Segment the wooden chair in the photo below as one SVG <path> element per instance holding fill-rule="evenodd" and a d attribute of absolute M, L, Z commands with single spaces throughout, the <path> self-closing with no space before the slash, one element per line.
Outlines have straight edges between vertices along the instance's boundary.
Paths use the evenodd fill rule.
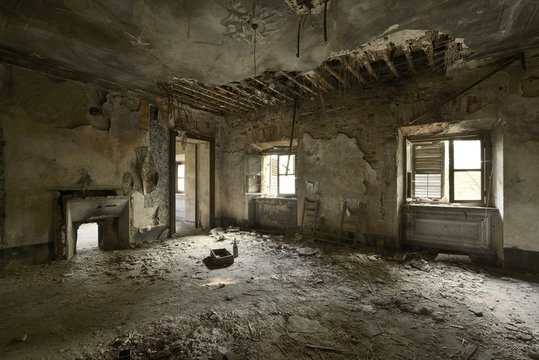
<path fill-rule="evenodd" d="M 351 206 L 346 200 L 342 203 L 341 212 L 341 220 L 340 229 L 339 242 L 343 242 L 345 240 L 352 240 L 355 246 L 360 230 L 360 210 L 359 206 Z M 352 238 L 348 234 L 353 234 Z"/>
<path fill-rule="evenodd" d="M 317 227 L 319 207 L 319 200 L 310 200 L 305 197 L 304 202 L 303 211 L 301 225 L 301 229 L 300 233 L 304 236 L 307 228 L 310 233 L 310 237 L 314 239 L 315 232 Z"/>

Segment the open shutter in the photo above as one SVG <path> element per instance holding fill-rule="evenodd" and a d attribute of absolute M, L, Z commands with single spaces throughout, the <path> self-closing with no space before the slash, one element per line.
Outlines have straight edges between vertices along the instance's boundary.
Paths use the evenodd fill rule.
<path fill-rule="evenodd" d="M 270 192 L 273 196 L 278 194 L 278 156 L 276 155 L 272 155 L 270 161 Z"/>
<path fill-rule="evenodd" d="M 442 198 L 442 184 L 444 164 L 444 142 L 429 143 L 418 143 L 413 145 L 413 168 L 414 174 L 413 189 L 413 194 L 415 198 L 423 198 L 438 199 Z"/>

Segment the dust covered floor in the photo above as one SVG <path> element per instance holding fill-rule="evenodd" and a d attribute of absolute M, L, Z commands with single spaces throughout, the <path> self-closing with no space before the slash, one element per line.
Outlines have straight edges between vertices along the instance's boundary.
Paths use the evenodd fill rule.
<path fill-rule="evenodd" d="M 133 359 L 530 359 L 539 351 L 539 286 L 536 276 L 515 275 L 496 269 L 487 269 L 469 265 L 454 265 L 422 260 L 417 254 L 408 254 L 406 262 L 389 261 L 390 254 L 382 256 L 371 252 L 309 243 L 305 241 L 239 233 L 227 233 L 223 242 L 208 236 L 193 236 L 145 245 L 141 248 L 115 252 L 87 251 L 72 260 L 25 268 L 0 274 L 0 359 L 117 359 L 119 350 L 129 350 Z M 233 265 L 225 269 L 208 270 L 202 262 L 212 248 L 225 247 L 232 251 L 232 236 L 239 240 L 239 256 Z"/>

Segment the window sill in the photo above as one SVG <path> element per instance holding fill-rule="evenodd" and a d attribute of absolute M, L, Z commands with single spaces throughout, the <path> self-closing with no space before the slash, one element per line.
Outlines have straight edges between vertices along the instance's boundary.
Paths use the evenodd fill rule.
<path fill-rule="evenodd" d="M 403 203 L 403 207 L 412 208 L 444 208 L 467 209 L 484 209 L 484 210 L 488 209 L 497 210 L 497 207 L 488 207 L 481 205 L 476 204 L 456 203 L 432 203 L 424 202 L 426 203 L 411 202 Z"/>
<path fill-rule="evenodd" d="M 295 200 L 297 199 L 296 196 L 277 196 L 265 195 L 261 195 L 257 198 L 260 199 L 279 200 Z"/>

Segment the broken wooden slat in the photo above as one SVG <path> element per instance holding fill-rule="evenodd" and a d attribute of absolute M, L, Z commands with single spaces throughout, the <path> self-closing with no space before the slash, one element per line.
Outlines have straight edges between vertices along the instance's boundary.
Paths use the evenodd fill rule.
<path fill-rule="evenodd" d="M 199 99 L 189 96 L 173 91 L 172 96 L 176 99 L 181 103 L 185 104 L 193 108 L 210 112 L 216 114 L 222 114 L 226 110 L 213 105 L 208 104 Z"/>
<path fill-rule="evenodd" d="M 344 65 L 348 72 L 350 72 L 360 83 L 365 84 L 365 80 L 361 74 L 355 69 L 355 65 L 353 60 L 349 57 L 351 56 L 346 55 L 339 58 L 339 59 L 343 65 Z"/>
<path fill-rule="evenodd" d="M 319 86 L 321 85 L 310 77 L 314 74 L 314 70 L 313 72 L 309 72 L 301 73 L 301 77 L 305 79 L 311 83 L 316 89 L 317 91 L 317 95 L 320 91 L 321 90 L 325 90 Z"/>
<path fill-rule="evenodd" d="M 258 108 L 260 105 L 255 102 L 253 102 L 249 96 L 238 96 L 239 94 L 229 91 L 220 86 L 213 87 L 213 91 L 216 95 L 218 93 L 223 95 L 224 97 L 225 95 L 222 93 L 226 93 L 227 98 L 231 99 L 235 99 L 237 103 L 243 105 L 248 106 L 254 109 Z"/>
<path fill-rule="evenodd" d="M 302 89 L 314 95 L 316 94 L 314 91 L 305 85 L 299 82 L 294 78 L 287 74 L 286 72 L 282 71 L 281 72 L 282 76 L 283 75 L 288 79 L 296 84 Z"/>
<path fill-rule="evenodd" d="M 236 86 L 236 87 L 241 90 L 247 92 L 252 92 L 256 97 L 258 99 L 266 104 L 265 106 L 269 106 L 278 103 L 284 102 L 284 100 L 277 98 L 258 88 L 253 85 L 248 84 L 244 82 L 240 83 Z"/>
<path fill-rule="evenodd" d="M 264 82 L 259 79 L 255 78 L 252 78 L 253 82 L 254 81 L 265 88 L 263 89 L 268 89 L 273 92 L 287 99 L 288 100 L 293 100 L 293 98 L 279 91 L 280 90 L 275 89 L 275 86 L 272 87 L 270 83 L 268 83 Z"/>
<path fill-rule="evenodd" d="M 345 352 L 341 349 L 340 349 L 324 346 L 312 344 L 305 344 L 305 347 L 317 350 L 329 351 L 336 352 L 344 353 Z"/>
<path fill-rule="evenodd" d="M 383 59 L 387 66 L 395 77 L 399 78 L 400 76 L 391 58 L 391 55 L 389 51 L 385 51 L 383 55 Z"/>
<path fill-rule="evenodd" d="M 340 82 L 343 86 L 343 87 L 347 87 L 347 83 L 327 62 L 323 62 L 325 63 L 322 63 L 321 68 L 332 76 Z"/>
<path fill-rule="evenodd" d="M 176 94 L 176 98 L 181 102 L 183 103 L 200 104 L 200 106 L 209 109 L 214 110 L 212 111 L 216 113 L 231 112 L 235 112 L 230 109 L 221 107 L 220 106 L 208 103 L 205 101 L 183 94 Z M 197 108 L 199 107 L 194 107 Z"/>
<path fill-rule="evenodd" d="M 324 88 L 325 91 L 334 91 L 336 90 L 334 86 L 331 85 L 328 81 L 323 75 L 322 70 L 319 68 L 318 68 L 314 70 L 314 71 L 317 76 L 315 78 L 316 80 L 322 88 Z"/>
<path fill-rule="evenodd" d="M 193 86 L 189 86 L 185 83 L 176 81 L 171 85 L 173 90 L 177 92 L 192 96 L 196 99 L 202 101 L 206 100 L 206 103 L 213 104 L 217 106 L 222 105 L 226 107 L 230 107 L 242 111 L 249 110 L 249 107 L 241 106 L 232 101 L 214 96 L 205 92 L 204 88 L 200 89 Z"/>
<path fill-rule="evenodd" d="M 403 47 L 403 52 L 407 61 L 409 71 L 413 74 L 415 74 L 416 73 L 415 68 L 412 57 L 411 50 L 409 47 Z"/>
<path fill-rule="evenodd" d="M 304 96 L 302 94 L 291 87 L 282 83 L 276 83 L 276 86 L 280 86 L 280 90 L 282 91 L 283 89 L 291 93 L 295 96 L 300 97 L 300 98 Z"/>
<path fill-rule="evenodd" d="M 250 94 L 246 92 L 240 88 L 228 85 L 220 85 L 215 88 L 217 88 L 228 93 L 233 96 L 245 96 L 244 101 L 249 101 L 252 105 L 256 107 L 261 106 L 266 106 L 267 102 L 264 101 L 257 97 L 255 93 Z"/>
<path fill-rule="evenodd" d="M 376 80 L 380 79 L 379 78 L 378 74 L 373 69 L 369 60 L 363 57 L 360 57 L 358 60 L 362 67 L 364 67 L 372 78 Z"/>
<path fill-rule="evenodd" d="M 434 53 L 434 48 L 432 43 L 430 43 L 430 44 L 424 47 L 423 50 L 425 52 L 428 62 L 428 63 L 432 70 L 435 70 Z"/>
<path fill-rule="evenodd" d="M 478 348 L 477 345 L 471 344 L 470 344 L 466 346 L 462 353 L 461 358 L 461 359 L 466 360 L 470 360 Z"/>
<path fill-rule="evenodd" d="M 215 103 L 227 106 L 243 111 L 249 111 L 249 108 L 244 107 L 236 105 L 229 101 L 219 99 L 211 96 L 200 91 L 195 90 L 179 83 L 172 84 L 174 90 L 185 94 L 199 96 L 209 100 L 211 104 L 211 102 L 215 102 Z"/>
<path fill-rule="evenodd" d="M 198 82 L 194 84 L 202 91 L 206 91 L 208 95 L 212 96 L 212 97 L 229 103 L 234 106 L 250 108 L 251 108 L 253 111 L 256 107 L 251 104 L 242 104 L 240 100 L 235 97 L 225 96 L 216 91 L 216 87 L 210 87 Z"/>
<path fill-rule="evenodd" d="M 269 87 L 268 86 L 267 84 L 262 83 L 263 89 L 259 88 L 254 84 L 250 83 L 250 81 L 252 81 L 258 84 L 260 82 L 258 82 L 254 79 L 247 79 L 243 81 L 241 86 L 245 88 L 254 90 L 259 91 L 268 97 L 268 98 L 280 103 L 284 102 L 290 97 L 282 98 L 278 97 L 274 95 L 265 89 Z"/>

